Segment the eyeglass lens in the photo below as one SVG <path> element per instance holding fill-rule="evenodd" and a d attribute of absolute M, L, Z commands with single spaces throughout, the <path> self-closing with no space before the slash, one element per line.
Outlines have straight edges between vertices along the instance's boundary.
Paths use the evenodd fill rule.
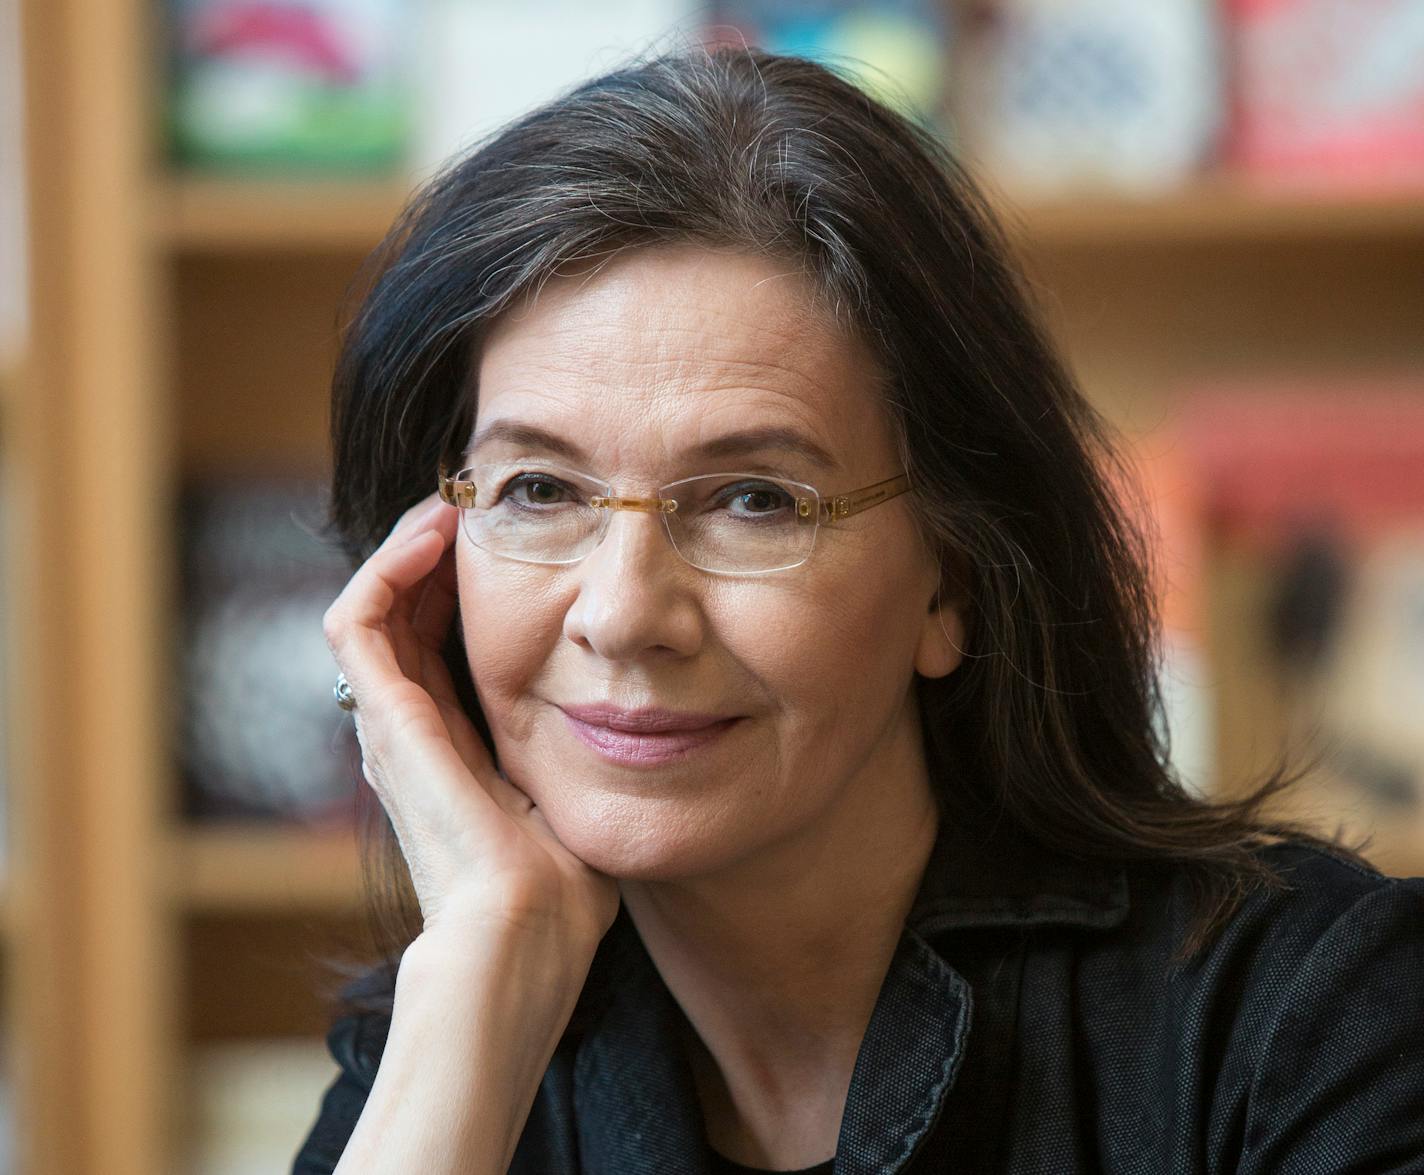
<path fill-rule="evenodd" d="M 817 527 L 797 517 L 797 498 L 816 497 L 812 487 L 758 474 L 730 474 L 696 476 L 663 488 L 658 496 L 676 501 L 676 508 L 661 515 L 674 548 L 691 565 L 707 571 L 745 573 L 782 569 L 802 563 L 810 554 Z M 588 504 L 592 498 L 609 494 L 609 486 L 568 472 L 509 465 L 485 465 L 464 469 L 458 477 L 475 485 L 475 505 L 462 507 L 462 524 L 468 538 L 479 548 L 522 561 L 554 564 L 575 562 L 597 546 L 612 510 Z"/>

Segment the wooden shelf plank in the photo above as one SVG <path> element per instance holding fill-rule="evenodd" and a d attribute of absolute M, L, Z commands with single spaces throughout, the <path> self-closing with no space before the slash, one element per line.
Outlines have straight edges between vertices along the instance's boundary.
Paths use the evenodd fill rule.
<path fill-rule="evenodd" d="M 180 910 L 209 913 L 354 913 L 359 909 L 362 893 L 358 846 L 353 832 L 319 832 L 296 828 L 249 825 L 188 826 L 169 834 L 169 900 Z"/>
<path fill-rule="evenodd" d="M 1372 239 L 1424 239 L 1424 190 L 1377 193 L 1269 188 L 1226 177 L 1202 179 L 1179 191 L 1167 195 L 1136 197 L 1108 191 L 1034 200 L 999 196 L 995 200 L 1011 229 L 1031 243 L 1047 247 L 1266 242 L 1284 240 L 1335 242 Z"/>
<path fill-rule="evenodd" d="M 1424 190 L 1377 194 L 1268 188 L 1227 177 L 1208 177 L 1168 194 L 1141 197 L 1092 191 L 1041 199 L 997 193 L 992 197 L 1016 236 L 1045 247 L 1263 241 L 1297 239 L 1329 241 L 1380 238 L 1424 239 Z M 363 253 L 379 242 L 413 186 L 403 181 L 283 181 L 177 177 L 156 185 L 150 226 L 157 241 L 188 253 L 266 251 Z"/>
<path fill-rule="evenodd" d="M 408 195 L 411 186 L 397 181 L 350 181 L 244 180 L 188 177 L 170 181 L 158 186 L 152 201 L 151 230 L 155 240 L 189 252 L 299 251 L 331 251 L 365 253 L 378 243 Z"/>

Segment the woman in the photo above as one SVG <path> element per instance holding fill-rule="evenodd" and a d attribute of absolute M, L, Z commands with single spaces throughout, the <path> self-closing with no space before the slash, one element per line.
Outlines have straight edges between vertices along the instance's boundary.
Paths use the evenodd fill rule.
<path fill-rule="evenodd" d="M 1042 336 L 981 197 L 933 138 L 813 63 L 725 49 L 657 58 L 592 81 L 516 122 L 430 184 L 399 221 L 345 340 L 334 389 L 334 524 L 360 566 L 326 622 L 374 791 L 411 879 L 386 964 L 352 984 L 328 1042 L 342 1069 L 296 1162 L 297 1172 L 1106 1171 L 1403 1171 L 1423 1165 L 1424 881 L 1384 879 L 1350 852 L 1262 819 L 1259 805 L 1290 780 L 1280 771 L 1237 804 L 1202 803 L 1172 778 L 1157 724 L 1154 624 L 1144 545 L 1117 497 L 1113 445 Z"/>

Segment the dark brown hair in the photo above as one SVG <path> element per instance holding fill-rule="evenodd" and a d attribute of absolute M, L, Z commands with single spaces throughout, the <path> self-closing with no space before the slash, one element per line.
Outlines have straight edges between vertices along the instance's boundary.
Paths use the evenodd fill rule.
<path fill-rule="evenodd" d="M 500 313 L 565 267 L 668 241 L 742 250 L 801 266 L 838 318 L 870 343 L 890 378 L 885 392 L 920 526 L 946 568 L 941 588 L 966 611 L 966 661 L 947 678 L 917 680 L 929 767 L 944 811 L 993 813 L 1035 844 L 1079 859 L 1187 868 L 1198 903 L 1184 956 L 1207 944 L 1253 885 L 1281 883 L 1255 850 L 1274 834 L 1328 844 L 1262 817 L 1262 803 L 1300 776 L 1280 765 L 1240 800 L 1213 803 L 1194 796 L 1172 773 L 1164 728 L 1150 536 L 1142 529 L 1130 465 L 1047 341 L 983 195 L 938 138 L 813 61 L 739 48 L 694 48 L 635 62 L 575 88 L 497 132 L 417 192 L 372 260 L 364 296 L 346 332 L 333 385 L 332 525 L 353 561 L 367 557 L 407 507 L 432 491 L 435 470 L 452 438 L 468 436 L 480 339 Z M 394 966 L 421 924 L 394 834 L 369 789 L 363 788 L 371 912 L 385 961 L 344 990 L 348 1008 L 389 1011 Z M 457 623 L 445 655 L 475 726 L 495 750 L 472 687 Z"/>

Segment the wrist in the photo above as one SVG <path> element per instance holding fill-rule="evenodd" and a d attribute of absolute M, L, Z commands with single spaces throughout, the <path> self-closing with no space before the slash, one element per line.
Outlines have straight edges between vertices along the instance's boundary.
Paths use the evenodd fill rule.
<path fill-rule="evenodd" d="M 587 961 L 562 938 L 480 920 L 472 923 L 445 922 L 418 935 L 406 949 L 399 964 L 391 1022 L 375 1081 L 342 1162 L 352 1171 L 506 1171 L 550 1060 L 569 1021 L 587 971 Z"/>
<path fill-rule="evenodd" d="M 426 928 L 405 948 L 397 973 L 396 991 L 434 990 L 441 996 L 448 992 L 466 990 L 470 983 L 500 982 L 524 974 L 538 977 L 538 986 L 549 996 L 567 995 L 569 1007 L 582 989 L 598 940 L 553 922 L 533 924 L 510 923 L 496 917 L 450 918 Z"/>
<path fill-rule="evenodd" d="M 481 955 L 488 951 L 510 950 L 570 955 L 575 961 L 591 957 L 609 926 L 596 922 L 594 914 L 561 893 L 501 893 L 494 895 L 481 891 L 473 893 L 463 892 L 449 896 L 432 916 L 426 918 L 418 941 L 435 944 L 420 953 L 469 952 Z"/>

